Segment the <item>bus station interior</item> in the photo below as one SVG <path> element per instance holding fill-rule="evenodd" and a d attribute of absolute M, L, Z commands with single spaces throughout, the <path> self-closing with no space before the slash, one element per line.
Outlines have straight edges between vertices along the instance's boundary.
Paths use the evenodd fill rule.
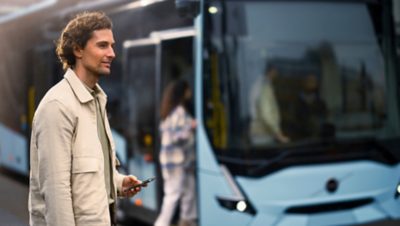
<path fill-rule="evenodd" d="M 267 56 L 270 52 L 258 51 L 267 46 L 262 44 L 245 50 L 234 48 L 252 40 L 243 36 L 251 32 L 245 22 L 280 18 L 274 25 L 282 26 L 277 30 L 261 27 L 271 41 L 282 37 L 278 33 L 285 28 L 285 18 L 295 18 L 272 10 L 279 9 L 279 5 L 269 11 L 269 17 L 254 9 L 254 15 L 246 15 L 247 20 L 224 24 L 228 17 L 204 20 L 208 30 L 201 33 L 195 30 L 196 22 L 189 16 L 183 17 L 177 9 L 175 0 L 1 0 L 0 8 L 0 137 L 0 169 L 0 225 L 28 225 L 28 188 L 29 158 L 11 156 L 5 149 L 15 147 L 28 151 L 31 125 L 35 109 L 48 89 L 62 79 L 64 73 L 55 53 L 55 43 L 65 23 L 75 14 L 83 11 L 102 10 L 113 20 L 116 58 L 113 63 L 111 75 L 100 82 L 109 97 L 108 114 L 118 148 L 129 150 L 118 156 L 125 167 L 121 171 L 140 172 L 139 176 L 144 179 L 156 174 L 161 177 L 154 153 L 159 144 L 157 140 L 157 127 L 154 123 L 162 89 L 168 81 L 177 78 L 177 74 L 187 79 L 193 87 L 199 82 L 195 79 L 197 51 L 194 42 L 200 34 L 206 36 L 212 33 L 213 37 L 205 40 L 201 50 L 207 59 L 202 68 L 208 76 L 201 81 L 207 86 L 197 93 L 204 92 L 205 104 L 198 104 L 192 113 L 199 112 L 204 115 L 205 139 L 210 139 L 211 147 L 206 146 L 222 156 L 231 149 L 243 149 L 237 156 L 247 155 L 253 144 L 252 136 L 241 136 L 250 130 L 251 107 L 240 104 L 247 103 L 253 89 L 251 84 L 257 81 L 255 75 L 237 75 L 236 80 L 219 89 L 219 83 L 232 74 L 247 72 L 259 73 L 265 59 L 256 55 Z M 329 114 L 356 113 L 369 110 L 368 114 L 355 114 L 339 120 L 334 125 L 341 129 L 342 135 L 352 137 L 351 130 L 356 129 L 368 133 L 370 129 L 375 132 L 387 125 L 386 117 L 397 110 L 389 110 L 400 104 L 400 71 L 394 76 L 397 80 L 381 79 L 388 70 L 382 62 L 384 57 L 374 52 L 383 48 L 393 48 L 395 68 L 400 69 L 400 1 L 391 0 L 389 6 L 368 11 L 374 16 L 389 8 L 391 17 L 369 20 L 371 32 L 356 26 L 359 21 L 347 21 L 343 27 L 327 28 L 316 33 L 337 36 L 313 46 L 299 47 L 309 34 L 303 34 L 293 26 L 290 31 L 281 33 L 291 36 L 285 40 L 288 45 L 271 48 L 271 54 L 277 53 L 273 61 L 279 69 L 280 76 L 274 85 L 278 99 L 294 104 L 303 89 L 312 88 L 318 83 L 327 88 L 321 91 L 326 102 L 324 107 Z M 308 142 L 308 138 L 332 138 L 338 133 L 331 124 L 324 124 L 316 132 L 305 129 L 308 115 L 303 116 L 303 111 L 294 109 L 297 105 L 281 105 L 282 130 L 300 147 Z M 272 147 L 273 154 L 265 153 L 258 155 L 265 146 L 257 146 L 252 160 L 239 167 L 229 158 L 220 157 L 216 160 L 224 163 L 238 178 L 239 184 L 256 183 L 252 179 L 275 173 L 290 165 L 295 157 L 304 165 L 312 164 L 306 155 L 280 156 L 287 161 L 266 170 L 254 157 L 273 155 L 282 147 Z M 369 158 L 393 166 L 397 163 L 387 155 L 374 153 L 380 146 L 374 140 L 360 139 L 353 143 L 340 144 L 317 156 L 324 163 L 329 163 L 331 154 L 340 162 L 342 158 Z M 123 204 L 150 207 L 151 213 L 138 211 L 142 217 L 154 219 L 162 193 L 156 186 L 151 185 L 139 198 Z M 358 37 L 333 44 L 328 40 L 344 36 L 340 28 L 370 33 L 372 37 Z M 345 41 L 352 43 L 351 47 L 341 53 L 352 55 L 351 51 L 365 53 L 368 57 L 361 56 L 353 61 L 341 58 L 338 50 Z M 369 226 L 381 225 L 388 226 L 400 224 L 400 219 L 385 219 L 378 222 L 367 222 L 360 225 Z M 125 218 L 121 225 L 148 225 L 154 220 Z M 325 8 L 321 12 L 331 15 L 334 20 L 351 15 L 351 11 L 344 11 L 337 15 Z M 338 147 L 355 149 L 344 157 L 334 155 Z M 386 44 L 381 31 L 386 29 L 392 32 L 393 42 Z M 244 13 L 233 6 L 229 16 L 242 17 Z M 397 151 L 395 155 L 400 159 L 399 147 L 397 141 L 387 145 Z M 229 71 L 241 60 L 245 65 L 236 72 Z M 213 77 L 216 69 L 227 73 L 219 79 Z M 381 1 L 338 1 L 347 4 L 362 2 L 368 4 Z M 309 211 L 310 209 L 295 206 L 287 211 Z M 228 97 L 217 100 L 227 89 L 230 93 Z M 135 98 L 136 94 L 146 93 L 155 92 L 141 98 Z M 335 92 L 347 97 L 341 103 Z M 320 147 L 326 143 L 322 142 L 312 147 L 318 152 Z M 222 35 L 241 37 L 219 40 Z M 228 108 L 231 118 L 227 119 L 222 116 Z M 347 79 L 333 78 L 337 73 Z M 293 71 L 297 72 L 299 76 L 292 80 Z M 229 54 L 242 56 L 232 60 Z M 355 152 L 364 148 L 368 150 L 361 154 Z M 392 116 L 395 122 L 400 119 L 399 115 Z M 285 58 L 284 53 L 298 58 Z M 247 216 L 239 219 L 251 222 Z M 206 1 L 209 7 L 213 5 L 213 1 Z M 14 160 L 18 166 L 9 167 Z M 256 33 L 259 27 L 254 26 L 252 31 Z M 223 7 L 226 1 L 217 1 Z M 149 77 L 149 73 L 162 76 Z M 291 12 L 297 15 L 295 6 Z M 311 4 L 319 1 L 304 1 Z M 282 1 L 297 4 L 295 1 Z M 298 34 L 299 40 L 292 37 Z M 157 58 L 160 52 L 161 63 Z M 242 97 L 239 91 L 247 94 Z M 152 41 L 151 45 L 143 44 Z M 142 158 L 134 159 L 135 155 Z M 320 1 L 335 4 L 330 1 Z"/>

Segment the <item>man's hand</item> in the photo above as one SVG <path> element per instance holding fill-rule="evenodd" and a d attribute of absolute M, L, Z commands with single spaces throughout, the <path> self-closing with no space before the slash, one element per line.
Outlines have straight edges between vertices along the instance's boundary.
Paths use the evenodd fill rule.
<path fill-rule="evenodd" d="M 128 189 L 137 184 L 143 183 L 142 182 L 132 175 L 130 175 L 124 177 L 122 185 L 122 189 L 121 193 L 123 197 L 125 197 L 129 198 L 135 195 L 139 192 L 140 192 L 141 188 L 142 187 L 138 186 L 137 187 L 133 189 Z"/>

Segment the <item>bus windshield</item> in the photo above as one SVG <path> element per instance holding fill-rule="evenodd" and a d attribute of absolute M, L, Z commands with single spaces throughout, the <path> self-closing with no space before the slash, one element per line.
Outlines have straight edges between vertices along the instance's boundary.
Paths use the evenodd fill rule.
<path fill-rule="evenodd" d="M 203 112 L 208 135 L 213 146 L 221 155 L 229 155 L 248 156 L 259 151 L 265 153 L 269 150 L 303 147 L 328 141 L 347 141 L 365 139 L 382 140 L 399 137 L 399 125 L 390 122 L 393 112 L 397 113 L 390 104 L 396 96 L 392 95 L 387 67 L 388 58 L 381 45 L 385 38 L 380 24 L 382 16 L 377 4 L 347 2 L 253 1 L 211 1 L 205 6 L 204 33 L 204 91 Z"/>

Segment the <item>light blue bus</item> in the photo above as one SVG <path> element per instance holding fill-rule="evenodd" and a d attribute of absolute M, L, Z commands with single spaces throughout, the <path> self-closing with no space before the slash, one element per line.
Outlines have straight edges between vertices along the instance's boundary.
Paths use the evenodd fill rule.
<path fill-rule="evenodd" d="M 154 176 L 158 178 L 131 200 L 121 200 L 118 212 L 120 218 L 133 217 L 153 224 L 158 213 L 162 198 L 162 179 L 158 162 L 159 142 L 159 108 L 162 92 L 169 81 L 179 78 L 187 79 L 195 92 L 191 110 L 198 123 L 196 131 L 196 157 L 199 226 L 257 226 L 274 225 L 279 226 L 354 225 L 400 218 L 400 144 L 399 79 L 394 40 L 391 1 L 331 1 L 185 0 L 167 1 L 149 0 L 133 2 L 106 10 L 113 19 L 117 57 L 111 76 L 101 81 L 109 99 L 108 114 L 113 130 L 122 171 L 144 179 Z M 276 115 L 269 121 L 286 139 L 252 133 L 254 126 L 265 126 L 256 112 L 262 112 L 257 95 L 265 84 L 272 88 L 273 97 L 268 103 L 275 102 L 269 113 Z M 55 70 L 49 60 L 43 67 L 33 79 L 32 87 L 38 89 L 43 81 L 38 75 L 46 70 L 50 75 Z M 274 68 L 276 76 L 268 81 L 263 77 L 267 68 Z M 0 155 L 7 154 L 4 139 L 14 134 L 0 137 Z M 33 52 L 37 55 L 51 55 L 52 48 L 45 47 Z M 20 160 L 21 172 L 27 173 L 27 162 Z M 21 150 L 22 156 L 26 155 L 26 144 L 16 144 Z"/>
<path fill-rule="evenodd" d="M 400 176 L 399 153 L 400 141 L 399 86 L 392 33 L 390 2 L 380 1 L 227 1 L 198 1 L 199 10 L 192 26 L 179 26 L 152 30 L 148 36 L 125 40 L 123 46 L 123 99 L 119 102 L 125 119 L 118 131 L 132 136 L 125 164 L 127 170 L 144 179 L 158 174 L 157 183 L 163 183 L 157 163 L 158 149 L 159 104 L 165 83 L 176 78 L 186 78 L 195 89 L 194 110 L 198 122 L 197 135 L 197 185 L 199 220 L 200 226 L 223 225 L 253 226 L 268 225 L 350 225 L 400 217 Z M 275 66 L 279 74 L 272 83 L 281 120 L 276 122 L 290 142 L 280 143 L 273 139 L 264 142 L 254 141 L 251 131 L 253 116 L 252 94 L 267 64 Z M 152 184 L 129 202 L 122 205 L 121 212 L 148 220 L 155 219 L 162 195 L 158 184 Z M 164 3 L 155 3 L 149 11 L 155 12 Z M 192 2 L 175 1 L 182 5 Z"/>

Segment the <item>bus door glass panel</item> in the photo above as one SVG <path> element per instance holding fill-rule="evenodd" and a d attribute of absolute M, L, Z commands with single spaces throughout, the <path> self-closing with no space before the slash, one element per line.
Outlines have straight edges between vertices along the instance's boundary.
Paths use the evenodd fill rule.
<path fill-rule="evenodd" d="M 193 37 L 186 37 L 184 38 L 179 38 L 175 39 L 165 40 L 161 42 L 161 54 L 162 58 L 161 63 L 161 96 L 164 89 L 168 84 L 170 82 L 175 80 L 180 79 L 186 80 L 189 84 L 192 90 L 193 95 L 194 83 L 193 58 Z M 194 110 L 193 107 L 193 96 L 191 101 L 187 103 L 188 111 L 193 115 Z M 160 97 L 160 103 L 162 98 Z"/>
<path fill-rule="evenodd" d="M 142 180 L 156 176 L 155 152 L 155 143 L 158 127 L 156 123 L 156 114 L 155 110 L 156 102 L 156 74 L 155 67 L 156 63 L 155 52 L 155 45 L 142 45 L 129 48 L 126 51 L 125 71 L 122 84 L 125 95 L 123 100 L 121 100 L 122 109 L 121 120 L 120 128 L 123 132 L 121 133 L 128 139 L 128 152 L 129 160 L 128 167 L 129 173 L 133 174 Z M 139 203 L 148 209 L 156 210 L 156 187 L 157 181 L 150 184 L 132 199 L 135 203 Z"/>

